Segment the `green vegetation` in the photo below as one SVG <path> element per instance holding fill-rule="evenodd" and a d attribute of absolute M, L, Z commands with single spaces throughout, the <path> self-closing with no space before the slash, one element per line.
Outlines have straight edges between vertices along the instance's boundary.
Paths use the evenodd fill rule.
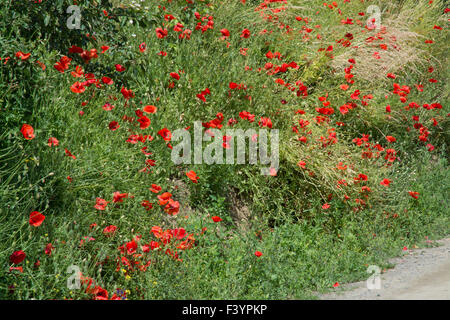
<path fill-rule="evenodd" d="M 128 299 L 310 299 L 340 283 L 367 279 L 367 265 L 387 266 L 387 259 L 425 240 L 447 236 L 450 225 L 446 202 L 450 191 L 448 163 L 449 120 L 448 15 L 444 1 L 368 1 L 337 1 L 336 5 L 319 1 L 159 1 L 139 1 L 140 6 L 118 1 L 78 1 L 82 13 L 81 30 L 66 28 L 67 8 L 73 1 L 21 2 L 2 0 L 0 10 L 0 299 L 80 299 L 124 297 L 122 290 Z M 174 164 L 171 159 L 171 142 L 160 130 L 192 129 L 194 121 L 211 122 L 223 124 L 222 135 L 235 118 L 234 128 L 280 130 L 280 167 L 275 176 L 260 175 L 262 165 Z M 365 28 L 368 4 L 380 6 L 382 29 Z M 78 266 L 83 276 L 81 289 L 67 288 L 68 266 Z M 30 225 L 30 213 L 37 211 L 46 217 L 39 226 Z M 15 264 L 10 255 L 21 249 L 27 256 Z M 22 124 L 32 125 L 34 137 L 21 133 Z M 64 55 L 72 59 L 57 68 L 53 67 Z M 255 116 L 252 122 L 241 115 L 244 110 Z M 262 118 L 269 118 L 272 125 L 263 127 Z M 199 182 L 186 175 L 194 170 Z M 153 185 L 162 187 L 159 193 L 150 191 Z M 110 225 L 117 229 L 109 234 L 105 229 Z M 156 112 L 148 112 L 147 106 L 156 106 Z M 160 197 L 168 191 L 172 199 Z"/>

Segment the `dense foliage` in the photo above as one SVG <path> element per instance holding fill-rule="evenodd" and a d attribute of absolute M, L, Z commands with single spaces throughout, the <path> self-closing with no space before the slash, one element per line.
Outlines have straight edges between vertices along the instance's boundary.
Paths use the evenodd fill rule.
<path fill-rule="evenodd" d="M 374 1 L 341 0 L 333 2 L 292 0 L 224 1 L 215 0 L 75 1 L 16 1 L 0 0 L 0 299 L 288 299 L 309 298 L 342 282 L 365 279 L 368 265 L 386 266 L 386 258 L 449 232 L 447 201 L 449 197 L 448 149 L 449 129 L 448 9 L 443 1 Z M 175 164 L 171 159 L 173 131 L 184 128 L 191 133 L 196 120 L 206 129 L 220 129 L 226 150 L 226 128 L 280 130 L 280 167 L 267 176 L 260 174 L 261 165 L 237 164 Z M 77 4 L 81 11 L 81 29 L 67 28 L 67 7 Z M 375 26 L 367 10 L 369 4 L 380 7 L 381 26 Z M 80 290 L 67 285 L 74 269 L 82 272 Z"/>

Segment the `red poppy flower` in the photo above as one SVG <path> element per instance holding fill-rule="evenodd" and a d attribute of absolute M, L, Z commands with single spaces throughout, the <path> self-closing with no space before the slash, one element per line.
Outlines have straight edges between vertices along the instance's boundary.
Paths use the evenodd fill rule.
<path fill-rule="evenodd" d="M 102 82 L 108 85 L 112 85 L 114 83 L 112 79 L 108 77 L 104 76 L 103 78 L 102 76 Z"/>
<path fill-rule="evenodd" d="M 170 230 L 170 231 L 173 237 L 178 239 L 179 240 L 180 240 L 186 236 L 186 230 L 183 228 L 177 228 Z"/>
<path fill-rule="evenodd" d="M 322 205 L 322 209 L 326 210 L 326 209 L 330 208 L 330 205 L 328 203 L 324 203 L 326 204 Z"/>
<path fill-rule="evenodd" d="M 299 161 L 297 165 L 303 169 L 307 168 L 306 167 L 306 163 L 303 161 Z"/>
<path fill-rule="evenodd" d="M 143 116 L 139 118 L 138 121 L 140 124 L 140 129 L 145 129 L 149 127 L 151 123 L 151 121 L 148 117 L 144 116 Z"/>
<path fill-rule="evenodd" d="M 166 128 L 164 128 L 159 131 L 158 130 L 158 135 L 159 135 L 166 141 L 170 141 L 171 139 L 171 132 Z"/>
<path fill-rule="evenodd" d="M 333 287 L 335 288 L 339 286 L 340 285 L 337 281 L 334 285 L 333 283 Z"/>
<path fill-rule="evenodd" d="M 112 132 L 113 131 L 117 130 L 120 126 L 117 121 L 111 121 L 109 124 L 109 128 Z"/>
<path fill-rule="evenodd" d="M 125 198 L 128 198 L 128 194 L 126 193 L 121 193 L 117 191 L 118 192 L 114 192 L 113 197 L 113 202 L 115 203 L 119 202 L 123 202 L 124 197 Z"/>
<path fill-rule="evenodd" d="M 220 31 L 224 39 L 225 38 L 226 38 L 230 36 L 230 34 L 229 30 L 225 29 L 221 29 Z"/>
<path fill-rule="evenodd" d="M 386 178 L 384 179 L 380 182 L 380 185 L 386 186 L 390 186 L 389 185 L 392 181 Z"/>
<path fill-rule="evenodd" d="M 95 49 L 88 50 L 84 50 L 80 55 L 82 59 L 83 59 L 85 63 L 89 63 L 90 60 L 98 57 L 97 53 L 97 49 L 93 48 Z"/>
<path fill-rule="evenodd" d="M 152 227 L 150 232 L 154 234 L 153 235 L 157 238 L 160 238 L 162 234 L 163 231 L 161 227 L 157 226 L 154 226 Z"/>
<path fill-rule="evenodd" d="M 166 29 L 158 28 L 157 27 L 155 31 L 158 38 L 161 39 L 165 38 L 168 34 L 168 30 Z"/>
<path fill-rule="evenodd" d="M 192 182 L 197 183 L 199 178 L 195 172 L 191 170 L 192 171 L 186 172 L 187 177 L 192 181 Z"/>
<path fill-rule="evenodd" d="M 242 119 L 246 119 L 250 122 L 254 122 L 255 116 L 255 115 L 250 113 L 246 111 L 243 111 L 239 113 L 240 118 Z"/>
<path fill-rule="evenodd" d="M 29 224 L 36 227 L 40 226 L 43 222 L 45 218 L 46 217 L 39 212 L 35 211 L 34 211 L 30 213 Z"/>
<path fill-rule="evenodd" d="M 73 47 L 69 48 L 68 52 L 71 53 L 77 53 L 79 54 L 83 52 L 83 49 L 77 46 L 73 45 L 71 46 Z"/>
<path fill-rule="evenodd" d="M 134 239 L 131 241 L 126 243 L 126 248 L 128 253 L 130 254 L 135 253 L 137 248 L 137 244 L 135 240 Z"/>
<path fill-rule="evenodd" d="M 158 193 L 160 192 L 162 188 L 158 185 L 154 184 L 152 184 L 152 188 L 149 190 L 154 193 Z"/>
<path fill-rule="evenodd" d="M 239 37 L 245 38 L 249 38 L 251 34 L 249 30 L 248 29 L 244 29 L 242 32 L 241 36 Z"/>
<path fill-rule="evenodd" d="M 10 257 L 10 262 L 14 264 L 19 264 L 25 259 L 26 255 L 24 251 L 20 250 L 16 251 L 14 251 L 12 255 Z"/>
<path fill-rule="evenodd" d="M 204 102 L 206 102 L 206 100 L 205 96 L 199 93 L 196 95 L 197 97 L 198 98 Z"/>
<path fill-rule="evenodd" d="M 45 252 L 44 250 L 45 254 L 46 254 L 50 256 L 53 249 L 55 249 L 51 243 L 49 243 L 46 245 Z"/>
<path fill-rule="evenodd" d="M 116 232 L 117 228 L 115 225 L 111 225 L 106 227 L 103 230 L 103 234 L 106 236 L 110 236 Z"/>
<path fill-rule="evenodd" d="M 412 198 L 413 197 L 414 199 L 418 199 L 419 194 L 420 194 L 419 192 L 409 191 L 408 192 Z"/>
<path fill-rule="evenodd" d="M 44 63 L 43 63 L 38 60 L 36 60 L 36 63 L 41 67 L 44 72 L 46 68 L 46 67 Z"/>
<path fill-rule="evenodd" d="M 204 89 L 201 93 L 196 95 L 197 97 L 198 98 L 204 102 L 206 102 L 206 97 L 204 96 L 209 95 L 210 95 L 210 91 L 209 88 Z"/>
<path fill-rule="evenodd" d="M 70 157 L 75 160 L 76 158 L 77 157 L 73 155 L 69 150 L 65 148 L 65 155 L 69 157 Z"/>
<path fill-rule="evenodd" d="M 102 51 L 101 54 L 103 54 L 111 47 L 107 46 L 101 46 Z"/>
<path fill-rule="evenodd" d="M 179 32 L 183 31 L 184 26 L 182 25 L 184 24 L 178 23 L 174 26 L 174 29 L 173 30 L 177 32 Z"/>
<path fill-rule="evenodd" d="M 234 82 L 229 82 L 229 88 L 233 90 L 237 89 L 241 89 L 242 87 L 242 85 L 240 84 L 238 84 Z"/>
<path fill-rule="evenodd" d="M 272 128 L 272 122 L 270 118 L 265 117 L 261 117 L 260 122 L 259 120 L 258 125 L 261 127 L 265 127 Z"/>
<path fill-rule="evenodd" d="M 355 90 L 354 93 L 352 93 L 350 97 L 352 98 L 350 99 L 355 99 L 353 100 L 359 99 L 360 91 L 361 90 Z"/>
<path fill-rule="evenodd" d="M 58 146 L 59 144 L 59 143 L 58 139 L 57 139 L 53 137 L 52 137 L 48 139 L 48 146 L 50 147 L 54 146 Z"/>
<path fill-rule="evenodd" d="M 171 77 L 177 80 L 181 79 L 180 78 L 180 75 L 178 73 L 172 72 L 170 74 Z"/>
<path fill-rule="evenodd" d="M 71 75 L 74 77 L 78 78 L 83 76 L 84 72 L 80 66 L 76 66 L 75 72 L 74 70 L 73 72 L 72 70 Z"/>
<path fill-rule="evenodd" d="M 32 126 L 27 124 L 23 124 L 22 128 L 20 130 L 26 140 L 31 140 L 35 137 L 34 132 L 34 130 Z"/>
<path fill-rule="evenodd" d="M 158 108 L 152 105 L 148 105 L 144 107 L 143 111 L 147 113 L 156 113 L 157 109 Z"/>
<path fill-rule="evenodd" d="M 167 205 L 165 206 L 164 211 L 170 215 L 174 215 L 178 214 L 180 207 L 180 205 L 178 201 L 174 201 L 171 197 L 168 201 Z"/>
<path fill-rule="evenodd" d="M 168 192 L 164 192 L 163 194 L 157 196 L 158 199 L 160 200 L 159 205 L 165 205 L 172 196 L 172 194 Z"/>
<path fill-rule="evenodd" d="M 222 221 L 222 219 L 221 218 L 217 216 L 213 216 L 212 219 L 215 223 Z"/>
<path fill-rule="evenodd" d="M 131 89 L 127 89 L 124 87 L 122 87 L 121 92 L 124 98 L 127 100 L 134 97 L 135 96 L 132 90 Z"/>
<path fill-rule="evenodd" d="M 147 200 L 145 200 L 141 202 L 141 205 L 145 208 L 146 208 L 147 211 L 153 208 L 153 203 L 152 203 Z"/>
<path fill-rule="evenodd" d="M 198 98 L 204 102 L 206 102 L 206 100 L 205 96 L 201 94 L 198 94 L 196 95 L 197 97 Z"/>
<path fill-rule="evenodd" d="M 99 286 L 96 286 L 96 294 L 94 299 L 97 300 L 108 300 L 108 291 Z"/>
<path fill-rule="evenodd" d="M 262 252 L 258 251 L 254 251 L 256 252 L 254 253 L 256 257 L 261 257 L 263 255 Z"/>
<path fill-rule="evenodd" d="M 342 112 L 340 113 L 344 115 L 348 113 L 349 107 L 348 105 L 342 105 L 344 106 L 340 106 L 339 111 Z"/>
<path fill-rule="evenodd" d="M 16 57 L 22 60 L 23 61 L 28 59 L 31 55 L 31 53 L 28 53 L 26 54 L 21 51 L 20 51 L 16 53 Z"/>
<path fill-rule="evenodd" d="M 102 211 L 106 209 L 106 207 L 109 202 L 108 203 L 105 199 L 99 198 L 97 196 L 96 201 L 96 205 L 94 207 L 95 209 L 100 210 Z"/>
<path fill-rule="evenodd" d="M 21 266 L 19 267 L 10 267 L 9 270 L 10 272 L 14 270 L 16 270 L 22 273 L 23 273 L 23 267 Z"/>
<path fill-rule="evenodd" d="M 368 176 L 364 174 L 359 174 L 357 178 L 354 178 L 355 181 L 358 181 L 363 180 L 361 181 L 366 181 L 368 180 Z"/>
<path fill-rule="evenodd" d="M 395 142 L 396 140 L 396 138 L 391 136 L 386 136 L 387 141 L 390 142 Z"/>
<path fill-rule="evenodd" d="M 114 106 L 109 103 L 107 103 L 101 107 L 106 111 L 110 111 L 115 108 L 114 107 Z"/>
<path fill-rule="evenodd" d="M 85 90 L 85 86 L 81 83 L 77 81 L 77 82 L 74 83 L 70 88 L 72 92 L 77 93 L 83 93 Z"/>
<path fill-rule="evenodd" d="M 116 71 L 121 72 L 125 71 L 126 70 L 122 65 L 118 64 L 115 65 Z"/>
<path fill-rule="evenodd" d="M 69 68 L 70 63 L 72 59 L 67 57 L 68 56 L 63 56 L 54 66 L 55 69 L 62 73 Z"/>
<path fill-rule="evenodd" d="M 147 47 L 146 46 L 145 42 L 144 42 L 140 44 L 139 47 L 140 52 L 143 52 L 141 53 L 145 52 Z"/>

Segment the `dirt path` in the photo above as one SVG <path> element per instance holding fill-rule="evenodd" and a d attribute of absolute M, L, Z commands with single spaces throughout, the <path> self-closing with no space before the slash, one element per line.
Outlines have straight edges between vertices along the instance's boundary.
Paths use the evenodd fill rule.
<path fill-rule="evenodd" d="M 380 274 L 381 284 L 380 289 L 376 289 L 368 290 L 366 281 L 342 285 L 333 292 L 321 296 L 321 299 L 328 300 L 450 300 L 450 237 L 436 242 L 442 245 L 438 247 L 409 250 L 404 256 L 390 260 L 396 267 Z"/>

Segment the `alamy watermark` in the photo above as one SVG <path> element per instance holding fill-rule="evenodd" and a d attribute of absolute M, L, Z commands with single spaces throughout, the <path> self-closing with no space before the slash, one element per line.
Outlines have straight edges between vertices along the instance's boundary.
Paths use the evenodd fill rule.
<path fill-rule="evenodd" d="M 80 29 L 81 27 L 81 12 L 80 8 L 76 5 L 72 5 L 68 7 L 66 11 L 68 13 L 72 15 L 67 19 L 67 20 L 66 24 L 69 30 L 70 29 Z"/>
<path fill-rule="evenodd" d="M 366 284 L 368 289 L 371 290 L 377 290 L 381 289 L 381 276 L 380 278 L 381 271 L 380 267 L 379 267 L 375 265 L 370 265 L 367 270 L 367 274 L 368 273 L 372 275 L 367 279 Z"/>
<path fill-rule="evenodd" d="M 70 265 L 67 269 L 66 273 L 71 274 L 73 274 L 69 276 L 67 280 L 67 288 L 71 290 L 76 289 L 80 289 L 81 287 L 81 281 L 80 283 L 81 277 L 81 272 L 79 267 L 75 265 Z"/>
<path fill-rule="evenodd" d="M 367 9 L 367 13 L 372 15 L 367 19 L 366 26 L 367 24 L 368 29 L 380 29 L 381 27 L 381 12 L 380 8 L 376 5 L 370 5 Z"/>
<path fill-rule="evenodd" d="M 227 129 L 224 136 L 221 130 L 213 128 L 209 128 L 203 133 L 202 121 L 194 121 L 193 140 L 190 132 L 184 129 L 178 129 L 172 132 L 172 143 L 181 140 L 177 145 L 173 145 L 171 157 L 172 161 L 176 164 L 237 164 L 245 164 L 248 149 L 248 163 L 252 165 L 260 164 L 269 166 L 261 169 L 261 175 L 275 175 L 279 167 L 279 131 L 276 129 L 269 130 L 265 129 L 254 130 L 256 129 Z M 203 142 L 210 142 L 205 148 Z M 246 143 L 247 139 L 249 143 L 247 148 Z"/>

